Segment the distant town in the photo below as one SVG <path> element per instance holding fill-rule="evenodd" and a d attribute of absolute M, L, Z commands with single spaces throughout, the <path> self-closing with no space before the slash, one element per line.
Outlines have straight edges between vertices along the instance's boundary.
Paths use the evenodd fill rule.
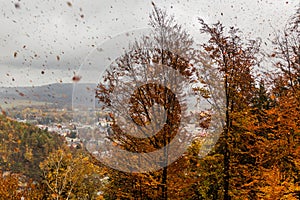
<path fill-rule="evenodd" d="M 101 144 L 106 140 L 109 135 L 111 130 L 112 120 L 108 114 L 99 109 L 95 110 L 89 108 L 87 112 L 80 112 L 76 109 L 74 110 L 69 106 L 62 108 L 54 104 L 36 105 L 24 106 L 20 105 L 6 109 L 5 112 L 7 116 L 19 122 L 32 124 L 43 130 L 45 130 L 59 135 L 63 137 L 68 146 L 75 148 L 82 148 L 85 142 L 88 142 L 94 146 L 92 154 L 98 154 L 97 149 L 101 148 Z M 207 133 L 200 126 L 200 124 L 195 124 L 193 120 L 189 121 L 191 123 L 186 125 L 186 130 L 194 134 L 204 138 Z"/>

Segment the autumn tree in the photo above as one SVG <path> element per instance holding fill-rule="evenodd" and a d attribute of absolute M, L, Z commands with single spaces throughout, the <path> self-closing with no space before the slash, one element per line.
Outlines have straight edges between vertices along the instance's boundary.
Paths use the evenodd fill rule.
<path fill-rule="evenodd" d="M 179 124 L 190 119 L 183 114 L 187 109 L 184 93 L 188 90 L 183 79 L 187 79 L 188 84 L 199 79 L 193 80 L 195 74 L 193 40 L 180 25 L 176 24 L 174 18 L 168 16 L 165 12 L 154 5 L 154 9 L 150 16 L 150 25 L 153 31 L 148 35 L 144 36 L 133 44 L 129 51 L 112 63 L 104 76 L 104 83 L 99 84 L 96 92 L 100 102 L 104 103 L 104 109 L 109 108 L 113 122 L 108 138 L 116 146 L 124 150 L 140 154 L 137 158 L 134 166 L 127 166 L 126 159 L 123 163 L 122 155 L 113 155 L 118 158 L 118 165 L 124 165 L 125 172 L 119 172 L 111 169 L 112 185 L 112 198 L 155 199 L 173 199 L 180 198 L 177 192 L 188 185 L 183 182 L 189 179 L 183 175 L 180 169 L 185 167 L 184 156 L 172 164 L 168 159 L 177 154 L 176 150 L 184 147 L 183 142 L 178 142 L 176 148 L 171 150 L 168 146 L 174 139 L 177 133 L 185 134 L 181 140 L 188 140 L 190 136 L 184 132 Z M 163 149 L 163 153 L 154 158 L 149 156 L 144 163 L 139 162 L 139 157 L 158 149 Z M 140 166 L 146 164 L 149 170 L 139 174 Z M 130 113 L 123 124 L 121 118 Z M 160 169 L 155 168 L 155 163 L 160 163 Z"/>
<path fill-rule="evenodd" d="M 48 158 L 43 161 L 40 165 L 41 170 L 43 171 L 43 177 L 42 184 L 44 184 L 45 190 L 45 194 L 48 199 L 82 199 L 95 199 L 101 191 L 104 184 L 102 180 L 104 178 L 102 168 L 92 161 L 92 158 L 88 154 L 83 152 L 80 150 L 73 150 L 76 152 L 72 152 L 68 147 L 64 147 L 50 154 Z"/>
<path fill-rule="evenodd" d="M 0 197 L 3 199 L 7 199 L 18 200 L 22 198 L 22 197 L 26 199 L 42 199 L 44 195 L 43 190 L 38 183 L 35 183 L 31 180 L 25 176 L 21 174 L 18 174 L 10 172 L 4 172 L 4 174 L 1 170 L 0 175 Z"/>
<path fill-rule="evenodd" d="M 272 83 L 271 98 L 274 104 L 272 108 L 267 111 L 266 126 L 265 124 L 264 134 L 268 141 L 267 148 L 263 153 L 264 156 L 261 165 L 261 170 L 266 181 L 262 183 L 259 188 L 260 192 L 260 197 L 267 199 L 299 199 L 300 194 L 299 189 L 299 135 L 300 131 L 299 126 L 300 119 L 299 110 L 300 103 L 299 99 L 300 85 L 299 79 L 300 59 L 300 29 L 299 25 L 300 19 L 300 11 L 298 7 L 297 12 L 290 19 L 283 31 L 277 33 L 274 43 L 275 47 L 274 52 L 270 53 L 270 58 L 276 70 L 275 74 L 268 74 L 272 77 L 270 82 Z"/>
<path fill-rule="evenodd" d="M 271 57 L 275 57 L 274 62 L 275 67 L 281 72 L 279 77 L 283 82 L 284 86 L 291 88 L 295 96 L 299 97 L 298 88 L 300 81 L 299 76 L 300 78 L 300 49 L 299 45 L 300 41 L 300 9 L 298 8 L 297 12 L 291 18 L 288 23 L 287 23 L 283 32 L 279 32 L 274 40 L 275 50 L 271 55 Z"/>
<path fill-rule="evenodd" d="M 224 110 L 225 114 L 224 127 L 223 133 L 216 147 L 215 155 L 220 159 L 219 153 L 222 155 L 223 163 L 222 167 L 223 169 L 222 176 L 223 184 L 223 199 L 228 200 L 233 194 L 241 192 L 242 187 L 245 183 L 250 181 L 251 177 L 248 171 L 255 165 L 255 160 L 249 151 L 249 139 L 255 137 L 248 129 L 250 118 L 247 116 L 250 112 L 251 101 L 253 97 L 253 93 L 255 86 L 255 81 L 251 72 L 253 68 L 257 63 L 256 55 L 258 52 L 260 42 L 255 40 L 242 40 L 238 29 L 231 26 L 227 34 L 225 27 L 219 22 L 212 25 L 207 24 L 200 18 L 201 32 L 210 35 L 210 40 L 202 45 L 204 58 L 200 58 L 206 68 L 215 68 L 221 76 L 224 84 L 223 89 L 225 92 L 225 106 Z M 207 66 L 207 59 L 211 66 Z M 217 195 L 218 191 L 213 192 Z M 216 197 L 220 198 L 220 194 Z M 221 188 L 214 188 L 217 190 Z"/>

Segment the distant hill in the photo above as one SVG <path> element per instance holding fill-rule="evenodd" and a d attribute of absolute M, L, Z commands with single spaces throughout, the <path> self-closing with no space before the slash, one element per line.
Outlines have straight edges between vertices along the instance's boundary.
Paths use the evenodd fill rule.
<path fill-rule="evenodd" d="M 28 106 L 30 105 L 37 105 L 54 104 L 59 108 L 67 107 L 71 108 L 72 106 L 73 91 L 75 87 L 76 95 L 74 96 L 75 102 L 75 107 L 82 107 L 91 108 L 91 99 L 94 99 L 95 95 L 94 90 L 96 86 L 95 84 L 87 83 L 79 83 L 74 85 L 73 83 L 55 83 L 53 84 L 45 85 L 41 86 L 29 87 L 0 87 L 0 106 L 5 109 L 5 107 L 14 107 L 20 105 Z M 196 104 L 195 99 L 191 99 L 188 95 L 186 99 L 189 106 L 192 111 Z M 101 103 L 96 101 L 96 107 L 100 107 Z M 201 102 L 203 107 L 207 107 L 205 102 Z"/>
<path fill-rule="evenodd" d="M 29 101 L 35 102 L 39 102 L 55 104 L 59 107 L 70 106 L 72 105 L 73 83 L 55 83 L 53 84 L 45 85 L 41 86 L 27 87 L 0 87 L 0 105 L 5 107 L 5 104 L 13 104 L 18 105 L 22 102 Z M 90 93 L 90 90 L 95 86 L 92 84 L 81 83 L 76 85 L 79 87 L 84 88 L 81 95 L 83 96 L 88 95 L 85 93 Z"/>

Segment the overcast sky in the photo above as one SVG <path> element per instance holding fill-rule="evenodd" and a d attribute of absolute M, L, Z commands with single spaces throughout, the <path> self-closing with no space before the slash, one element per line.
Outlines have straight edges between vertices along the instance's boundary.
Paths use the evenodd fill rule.
<path fill-rule="evenodd" d="M 8 1 L 0 0 L 0 22 L 1 26 L 0 33 L 0 86 L 29 86 L 60 82 L 72 82 L 72 78 L 89 53 L 98 45 L 121 33 L 147 27 L 148 17 L 151 10 L 151 1 L 145 0 L 100 0 L 96 1 L 78 0 L 69 1 L 55 0 L 33 0 L 29 1 L 21 0 Z M 160 0 L 155 2 L 160 7 L 166 9 L 168 13 L 173 14 L 178 22 L 184 26 L 197 42 L 200 42 L 198 16 L 204 19 L 209 23 L 213 23 L 219 20 L 226 26 L 238 26 L 248 38 L 260 37 L 268 44 L 275 29 L 282 29 L 290 16 L 295 13 L 300 0 L 182 0 Z"/>

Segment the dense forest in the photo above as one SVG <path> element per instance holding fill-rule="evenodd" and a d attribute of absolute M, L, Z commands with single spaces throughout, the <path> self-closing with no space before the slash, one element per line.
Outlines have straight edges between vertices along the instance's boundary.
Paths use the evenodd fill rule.
<path fill-rule="evenodd" d="M 96 93 L 97 98 L 105 105 L 110 106 L 113 100 L 110 96 L 117 84 L 122 86 L 118 77 L 133 74 L 134 67 L 131 62 L 148 65 L 162 64 L 177 70 L 187 78 L 197 77 L 200 82 L 208 84 L 217 78 L 222 80 L 224 114 L 222 132 L 213 149 L 204 157 L 198 156 L 204 142 L 200 139 L 195 139 L 183 154 L 175 162 L 169 163 L 158 170 L 140 173 L 123 172 L 104 165 L 84 149 L 74 149 L 67 147 L 61 138 L 27 124 L 19 123 L 0 115 L 0 161 L 1 165 L 0 190 L 0 199 L 19 199 L 23 196 L 27 199 L 186 199 L 225 199 L 263 199 L 267 200 L 284 199 L 300 199 L 300 8 L 293 14 L 283 30 L 278 31 L 269 52 L 260 50 L 261 41 L 257 39 L 247 39 L 237 27 L 224 27 L 220 21 L 212 25 L 199 18 L 199 33 L 208 36 L 208 41 L 196 45 L 185 29 L 176 23 L 173 17 L 154 5 L 149 24 L 155 33 L 146 36 L 132 46 L 132 51 L 124 54 L 108 71 L 105 84 L 99 84 Z M 132 97 L 131 112 L 142 113 L 155 104 L 148 98 L 153 98 L 156 103 L 162 104 L 167 111 L 167 121 L 163 129 L 155 136 L 142 139 L 129 136 L 122 132 L 115 122 L 112 126 L 112 132 L 107 138 L 121 148 L 132 152 L 145 153 L 166 145 L 174 136 L 174 131 L 178 129 L 177 121 L 181 119 L 175 99 L 163 96 L 173 97 L 167 89 L 156 87 L 156 92 L 148 85 L 142 87 Z M 194 90 L 199 96 L 209 99 L 220 99 L 219 93 L 209 89 L 199 88 Z M 136 124 L 145 124 L 144 119 L 138 118 L 142 115 L 134 115 L 133 119 Z M 199 120 L 198 122 L 203 129 L 208 127 L 209 120 Z M 135 101 L 142 102 L 143 106 L 135 105 Z M 140 69 L 136 74 L 144 72 Z M 177 87 L 179 91 L 184 89 Z"/>

